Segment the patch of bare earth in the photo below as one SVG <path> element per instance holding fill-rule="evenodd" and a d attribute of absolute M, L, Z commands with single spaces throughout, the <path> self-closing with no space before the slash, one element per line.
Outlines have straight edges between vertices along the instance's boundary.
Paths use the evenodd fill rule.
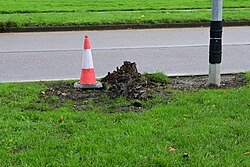
<path fill-rule="evenodd" d="M 131 104 L 123 106 L 124 105 L 118 106 L 118 110 L 123 112 L 126 111 L 140 111 L 148 108 L 144 108 L 142 103 L 158 96 L 164 99 L 169 99 L 171 96 L 171 92 L 176 91 L 181 91 L 186 90 L 193 91 L 201 89 L 218 89 L 235 88 L 243 86 L 247 84 L 247 80 L 245 78 L 243 74 L 226 75 L 222 75 L 221 80 L 221 86 L 219 87 L 212 86 L 207 84 L 208 80 L 207 76 L 176 77 L 171 78 L 170 82 L 166 83 L 158 81 L 154 81 L 150 79 L 144 75 L 140 74 L 137 69 L 135 63 L 128 62 L 126 61 L 122 66 L 111 73 L 108 73 L 101 81 L 107 88 L 100 90 L 85 90 L 74 88 L 73 84 L 68 82 L 61 82 L 53 85 L 42 93 L 43 99 L 49 99 L 53 96 L 58 97 L 59 101 L 53 102 L 53 106 L 58 107 L 69 100 L 73 101 L 73 106 L 76 110 L 83 111 L 88 109 L 89 100 L 93 101 L 97 105 L 104 105 L 107 99 L 102 97 L 107 97 L 110 99 L 114 99 L 122 96 L 129 100 Z"/>

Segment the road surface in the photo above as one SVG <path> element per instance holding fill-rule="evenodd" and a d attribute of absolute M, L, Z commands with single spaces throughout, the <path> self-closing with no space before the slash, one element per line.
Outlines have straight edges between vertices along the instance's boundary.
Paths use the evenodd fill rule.
<path fill-rule="evenodd" d="M 159 29 L 137 30 L 96 31 L 66 32 L 20 33 L 8 33 L 0 34 L 0 82 L 30 81 L 51 80 L 79 79 L 81 70 L 82 58 L 83 39 L 85 34 L 89 35 L 94 62 L 96 77 L 102 77 L 116 69 L 116 67 L 122 65 L 124 61 L 136 61 L 139 72 L 163 72 L 170 76 L 177 75 L 199 75 L 208 74 L 208 56 L 209 28 L 181 28 L 179 29 Z M 221 67 L 222 73 L 232 73 L 250 71 L 250 27 L 223 27 L 223 55 Z"/>

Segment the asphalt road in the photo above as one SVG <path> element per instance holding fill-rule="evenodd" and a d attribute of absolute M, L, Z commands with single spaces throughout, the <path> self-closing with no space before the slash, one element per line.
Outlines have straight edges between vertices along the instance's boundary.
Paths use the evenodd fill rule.
<path fill-rule="evenodd" d="M 116 67 L 122 65 L 123 61 L 135 61 L 140 72 L 163 72 L 170 76 L 177 75 L 199 75 L 208 74 L 208 56 L 209 28 L 183 28 L 181 29 L 161 29 L 139 30 L 94 31 L 76 32 L 61 32 L 39 33 L 8 33 L 0 34 L 0 82 L 30 81 L 49 80 L 79 79 L 81 68 L 83 40 L 85 34 L 89 35 L 94 62 L 96 77 L 102 77 L 116 69 Z M 221 67 L 222 73 L 232 73 L 250 71 L 250 27 L 227 27 L 223 29 L 223 55 Z"/>

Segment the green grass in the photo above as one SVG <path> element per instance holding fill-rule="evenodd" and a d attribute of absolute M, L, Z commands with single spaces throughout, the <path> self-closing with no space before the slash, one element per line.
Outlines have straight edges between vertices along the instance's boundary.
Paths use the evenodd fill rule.
<path fill-rule="evenodd" d="M 250 135 L 249 131 L 250 123 L 250 85 L 235 89 L 226 89 L 202 90 L 195 92 L 179 92 L 175 94 L 172 100 L 167 103 L 161 101 L 151 109 L 143 112 L 109 113 L 102 111 L 102 107 L 92 107 L 89 111 L 83 112 L 78 112 L 73 109 L 70 102 L 66 103 L 62 106 L 57 108 L 52 107 L 49 103 L 40 98 L 41 92 L 45 90 L 52 83 L 42 82 L 37 82 L 33 83 L 0 83 L 0 162 L 1 166 L 123 166 L 236 166 L 250 166 L 250 156 L 243 153 L 250 151 Z M 112 103 L 127 103 L 125 99 L 119 98 Z M 177 149 L 174 153 L 167 150 L 168 147 L 173 147 Z M 250 82 L 250 73 L 245 74 Z M 182 157 L 186 152 L 189 157 Z M 53 100 L 57 101 L 59 99 L 55 98 Z"/>
<path fill-rule="evenodd" d="M 155 73 L 151 73 L 153 74 L 147 73 L 145 73 L 145 76 L 151 80 L 157 82 L 164 83 L 168 83 L 170 80 L 170 78 L 162 72 L 157 72 Z"/>
<path fill-rule="evenodd" d="M 50 1 L 52 0 L 41 1 L 35 0 L 31 1 L 21 0 L 17 1 L 9 0 L 0 0 L 0 27 L 8 27 L 12 26 L 16 27 L 33 26 L 44 26 L 77 25 L 87 25 L 110 24 L 120 24 L 137 23 L 141 24 L 146 23 L 162 23 L 185 22 L 199 22 L 210 21 L 211 13 L 211 0 L 176 0 L 170 0 L 166 1 L 158 0 L 128 0 L 124 1 L 110 0 L 97 0 L 93 1 L 81 0 L 76 0 L 72 1 L 68 0 L 64 0 Z M 225 0 L 223 6 L 223 19 L 226 21 L 245 21 L 250 19 L 250 0 Z M 195 11 L 187 11 L 192 8 Z"/>

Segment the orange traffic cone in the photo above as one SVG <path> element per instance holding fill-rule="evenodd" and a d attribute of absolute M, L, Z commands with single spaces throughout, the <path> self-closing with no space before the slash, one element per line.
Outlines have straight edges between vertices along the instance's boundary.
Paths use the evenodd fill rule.
<path fill-rule="evenodd" d="M 96 81 L 96 79 L 95 75 L 93 62 L 92 55 L 90 47 L 90 43 L 87 35 L 85 35 L 84 44 L 83 61 L 82 65 L 82 69 L 81 73 L 80 82 L 75 83 L 74 86 L 75 88 L 90 89 L 98 89 L 103 87 L 101 83 L 101 82 Z"/>

